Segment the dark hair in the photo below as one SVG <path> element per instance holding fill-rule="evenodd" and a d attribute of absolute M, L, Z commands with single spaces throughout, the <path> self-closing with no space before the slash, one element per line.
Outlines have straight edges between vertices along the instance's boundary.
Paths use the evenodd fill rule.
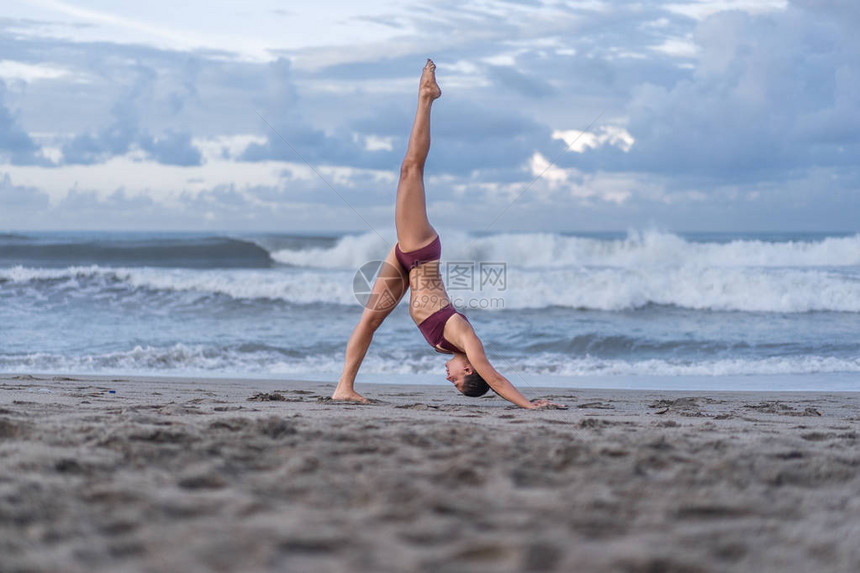
<path fill-rule="evenodd" d="M 461 391 L 465 396 L 472 397 L 479 397 L 487 393 L 490 387 L 478 373 L 473 371 L 472 373 L 465 376 Z"/>

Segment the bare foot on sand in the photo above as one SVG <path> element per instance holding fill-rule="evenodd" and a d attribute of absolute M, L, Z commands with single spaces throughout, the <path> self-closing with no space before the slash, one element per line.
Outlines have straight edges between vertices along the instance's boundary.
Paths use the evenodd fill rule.
<path fill-rule="evenodd" d="M 344 391 L 336 389 L 334 393 L 331 398 L 334 401 L 354 402 L 358 403 L 367 404 L 371 402 L 366 398 L 354 391 Z"/>
<path fill-rule="evenodd" d="M 419 92 L 422 97 L 427 97 L 434 100 L 440 97 L 442 92 L 436 81 L 435 74 L 436 65 L 429 58 L 423 70 L 420 82 L 420 88 Z"/>

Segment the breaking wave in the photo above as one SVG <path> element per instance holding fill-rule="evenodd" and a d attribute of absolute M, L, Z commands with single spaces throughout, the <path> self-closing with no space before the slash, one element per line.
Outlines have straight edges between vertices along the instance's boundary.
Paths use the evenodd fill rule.
<path fill-rule="evenodd" d="M 504 291 L 491 284 L 485 288 L 478 284 L 468 290 L 458 289 L 449 284 L 449 294 L 456 305 L 463 308 L 502 309 L 536 309 L 556 307 L 608 311 L 623 311 L 658 305 L 698 310 L 795 313 L 819 311 L 860 312 L 860 270 L 835 268 L 725 267 L 696 268 L 691 266 L 666 267 L 588 267 L 543 269 L 508 267 Z M 40 269 L 19 266 L 0 270 L 0 297 L 31 294 L 34 301 L 48 295 L 118 299 L 147 292 L 174 294 L 220 295 L 239 300 L 277 301 L 299 304 L 321 303 L 354 306 L 356 300 L 352 290 L 354 269 L 287 268 L 262 270 L 214 269 L 203 270 L 150 268 L 72 267 L 61 269 Z M 491 299 L 494 304 L 481 304 Z"/>

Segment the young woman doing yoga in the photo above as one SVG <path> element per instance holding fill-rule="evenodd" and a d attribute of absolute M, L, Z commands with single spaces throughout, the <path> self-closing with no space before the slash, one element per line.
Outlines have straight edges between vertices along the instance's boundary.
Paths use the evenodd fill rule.
<path fill-rule="evenodd" d="M 491 388 L 500 396 L 522 408 L 562 407 L 547 400 L 528 401 L 507 379 L 494 369 L 487 358 L 482 344 L 466 317 L 454 309 L 448 298 L 440 272 L 441 245 L 439 236 L 427 218 L 423 172 L 430 145 L 430 115 L 433 101 L 442 95 L 435 78 L 435 65 L 429 58 L 420 78 L 418 106 L 405 157 L 402 163 L 395 205 L 395 221 L 398 241 L 388 254 L 377 276 L 364 311 L 347 344 L 344 368 L 332 399 L 359 402 L 368 401 L 354 390 L 354 380 L 376 330 L 404 296 L 407 289 L 411 289 L 410 315 L 430 345 L 439 352 L 454 354 L 446 363 L 447 379 L 463 394 L 474 397 L 481 396 Z"/>

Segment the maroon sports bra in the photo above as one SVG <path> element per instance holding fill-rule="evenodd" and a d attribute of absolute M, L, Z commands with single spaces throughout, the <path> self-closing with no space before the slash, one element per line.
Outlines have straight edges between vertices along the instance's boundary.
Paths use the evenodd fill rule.
<path fill-rule="evenodd" d="M 448 305 L 433 313 L 417 326 L 429 344 L 440 353 L 439 347 L 450 352 L 465 352 L 458 348 L 448 341 L 444 336 L 444 328 L 446 323 L 453 315 L 457 314 L 468 320 L 462 313 L 457 312 L 451 304 Z"/>

